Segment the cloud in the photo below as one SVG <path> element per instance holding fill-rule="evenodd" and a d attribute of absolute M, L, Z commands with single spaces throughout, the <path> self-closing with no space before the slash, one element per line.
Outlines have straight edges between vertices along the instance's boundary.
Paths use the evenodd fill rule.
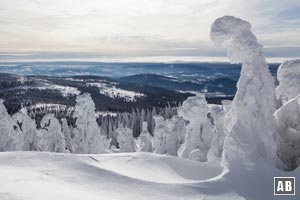
<path fill-rule="evenodd" d="M 269 47 L 267 51 L 276 46 L 276 49 L 272 55 L 284 56 L 288 55 L 288 47 L 300 45 L 299 33 L 300 29 L 300 5 L 299 0 L 250 0 L 184 0 L 109 0 L 50 0 L 46 1 L 42 0 L 0 0 L 0 51 L 7 52 L 13 51 L 26 52 L 50 51 L 57 52 L 89 52 L 112 56 L 179 55 L 217 56 L 222 55 L 219 49 L 212 46 L 209 36 L 210 26 L 214 19 L 223 15 L 235 15 L 251 22 L 253 26 L 253 30 L 260 42 Z M 277 47 L 285 46 L 284 50 Z"/>

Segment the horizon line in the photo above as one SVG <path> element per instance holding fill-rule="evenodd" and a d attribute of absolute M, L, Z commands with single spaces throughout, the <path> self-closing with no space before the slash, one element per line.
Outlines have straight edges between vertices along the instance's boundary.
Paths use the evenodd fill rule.
<path fill-rule="evenodd" d="M 83 62 L 90 63 L 94 62 L 95 63 L 171 63 L 169 64 L 176 63 L 231 63 L 227 57 L 216 57 L 210 56 L 212 57 L 190 56 L 148 56 L 134 57 L 113 57 L 91 58 L 54 58 L 42 59 L 38 58 L 34 59 L 10 59 L 0 60 L 0 63 L 47 63 L 52 62 L 50 63 L 61 62 L 69 62 L 78 63 Z M 281 63 L 288 60 L 300 59 L 296 57 L 266 57 L 267 63 Z M 237 62 L 232 64 L 238 64 Z"/>

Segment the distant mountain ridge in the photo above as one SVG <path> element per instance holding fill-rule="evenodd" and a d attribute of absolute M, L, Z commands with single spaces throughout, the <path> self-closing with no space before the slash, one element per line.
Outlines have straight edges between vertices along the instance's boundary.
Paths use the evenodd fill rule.
<path fill-rule="evenodd" d="M 160 87 L 170 90 L 174 91 L 189 92 L 201 92 L 206 93 L 210 96 L 233 96 L 236 91 L 236 85 L 237 81 L 226 77 L 220 78 L 207 79 L 197 80 L 186 80 L 184 81 L 173 77 L 160 75 L 156 74 L 138 74 L 136 75 L 128 76 L 117 79 L 118 81 L 130 83 Z"/>

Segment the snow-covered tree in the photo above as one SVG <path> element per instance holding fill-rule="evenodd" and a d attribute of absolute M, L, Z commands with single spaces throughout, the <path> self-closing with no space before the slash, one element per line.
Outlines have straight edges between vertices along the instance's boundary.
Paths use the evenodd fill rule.
<path fill-rule="evenodd" d="M 266 160 L 275 165 L 279 161 L 276 152 L 276 143 L 274 139 L 273 114 L 276 108 L 275 87 L 274 80 L 268 68 L 263 52 L 262 45 L 258 43 L 256 38 L 252 32 L 250 23 L 238 18 L 231 16 L 225 16 L 214 21 L 211 28 L 211 39 L 216 45 L 220 45 L 226 40 L 230 40 L 230 45 L 227 54 L 232 63 L 243 63 L 241 71 L 241 75 L 237 85 L 237 92 L 233 100 L 226 122 L 226 130 L 227 134 L 224 145 L 224 149 L 222 159 L 222 165 L 229 169 L 234 168 L 241 169 L 254 167 L 259 160 Z"/>
<path fill-rule="evenodd" d="M 207 103 L 204 94 L 197 94 L 196 96 L 190 97 L 184 101 L 182 105 L 178 111 L 178 115 L 183 117 L 184 119 L 190 121 L 186 128 L 186 133 L 185 142 L 181 148 L 179 152 L 179 156 L 185 158 L 191 158 L 194 160 L 196 157 L 193 155 L 190 156 L 190 153 L 194 150 L 200 150 L 194 152 L 197 152 L 197 156 L 200 162 L 207 161 L 207 153 L 209 149 L 213 133 L 211 124 L 207 118 L 208 110 Z"/>
<path fill-rule="evenodd" d="M 38 142 L 39 150 L 43 151 L 54 152 L 65 152 L 65 142 L 63 134 L 61 131 L 61 126 L 59 122 L 54 116 L 54 114 L 47 114 L 42 118 L 41 123 L 41 128 L 38 133 Z"/>
<path fill-rule="evenodd" d="M 136 151 L 136 147 L 133 136 L 133 131 L 130 129 L 126 127 L 122 127 L 121 125 L 116 131 L 117 135 L 117 139 L 119 146 L 119 152 L 134 152 Z"/>
<path fill-rule="evenodd" d="M 36 124 L 35 120 L 32 120 L 27 114 L 22 112 L 17 112 L 19 113 L 14 114 L 12 118 L 19 127 L 20 132 L 19 130 L 17 137 L 16 135 L 16 150 L 25 151 L 34 151 L 38 149 L 38 132 L 36 128 Z"/>
<path fill-rule="evenodd" d="M 95 105 L 89 93 L 85 93 L 76 97 L 76 104 L 73 116 L 76 120 L 76 128 L 73 129 L 74 137 L 73 147 L 75 153 L 103 153 L 109 148 L 110 140 L 108 140 L 106 135 L 102 134 L 96 120 L 95 111 Z"/>
<path fill-rule="evenodd" d="M 171 119 L 174 123 L 173 122 L 174 126 L 169 127 L 172 133 L 172 131 L 173 131 L 177 133 L 180 145 L 184 143 L 185 138 L 186 134 L 186 122 L 183 118 L 183 117 L 176 115 L 174 115 Z"/>
<path fill-rule="evenodd" d="M 213 161 L 217 159 L 220 159 L 222 155 L 224 142 L 225 138 L 224 127 L 224 113 L 225 115 L 224 107 L 222 108 L 219 106 L 218 105 L 214 105 L 209 108 L 209 117 L 213 118 L 212 119 L 213 127 L 213 134 L 209 150 L 207 156 L 208 161 Z"/>
<path fill-rule="evenodd" d="M 299 166 L 300 162 L 300 94 L 298 96 L 290 100 L 279 109 L 275 113 L 275 121 L 276 129 L 280 136 L 279 146 L 278 150 L 278 154 L 280 158 L 283 162 L 286 170 L 293 170 Z"/>
<path fill-rule="evenodd" d="M 276 88 L 276 92 L 277 98 L 281 101 L 281 105 L 285 103 L 289 100 L 293 98 L 294 98 L 300 94 L 300 59 L 296 60 L 291 60 L 283 62 L 279 67 L 277 73 L 277 77 L 279 82 L 279 86 Z"/>
<path fill-rule="evenodd" d="M 62 132 L 64 136 L 65 144 L 65 146 L 66 150 L 70 152 L 71 153 L 73 152 L 72 143 L 72 138 L 71 131 L 68 125 L 67 120 L 66 118 L 62 118 L 61 120 L 62 124 Z"/>
<path fill-rule="evenodd" d="M 167 153 L 167 148 L 166 135 L 169 135 L 169 131 L 166 123 L 163 117 L 159 115 L 157 115 L 153 117 L 155 125 L 155 128 L 153 134 L 153 146 L 154 152 L 159 154 L 163 154 Z"/>
<path fill-rule="evenodd" d="M 179 154 L 177 153 L 181 143 L 183 137 L 185 133 L 185 122 L 182 117 L 177 116 L 173 116 L 172 119 L 167 119 L 166 122 L 168 129 L 168 130 L 166 133 L 167 152 L 167 154 L 171 155 L 176 156 Z"/>
<path fill-rule="evenodd" d="M 16 144 L 16 137 L 17 133 L 15 129 L 17 126 L 12 119 L 8 113 L 4 105 L 3 106 L 3 101 L 4 100 L 0 99 L 0 151 L 11 151 L 15 150 Z"/>
<path fill-rule="evenodd" d="M 152 137 L 149 132 L 148 129 L 148 127 L 147 122 L 143 122 L 142 130 L 142 134 L 141 132 L 139 139 L 140 145 L 139 144 L 140 148 L 140 151 L 147 152 L 153 152 L 152 141 Z"/>

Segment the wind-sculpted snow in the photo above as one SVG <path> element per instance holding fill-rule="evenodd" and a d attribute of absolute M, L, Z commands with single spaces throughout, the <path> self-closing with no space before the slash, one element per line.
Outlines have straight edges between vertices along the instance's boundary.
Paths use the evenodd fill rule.
<path fill-rule="evenodd" d="M 276 129 L 280 136 L 280 141 L 279 154 L 280 158 L 286 166 L 286 170 L 292 170 L 299 166 L 300 162 L 300 105 L 300 95 L 289 101 L 285 104 L 279 109 L 275 113 L 275 119 Z"/>
<path fill-rule="evenodd" d="M 262 46 L 258 43 L 256 38 L 252 32 L 250 23 L 238 18 L 231 16 L 226 16 L 217 19 L 212 25 L 211 30 L 211 38 L 214 43 L 218 45 L 222 44 L 226 40 L 231 39 L 227 54 L 231 62 L 242 62 L 242 66 L 241 75 L 237 87 L 237 92 L 232 102 L 231 109 L 225 119 L 227 135 L 225 140 L 224 149 L 222 160 L 222 164 L 229 169 L 237 165 L 236 169 L 247 168 L 252 168 L 261 160 L 266 160 L 275 165 L 277 161 L 276 150 L 276 143 L 274 139 L 273 114 L 276 108 L 275 87 L 274 81 L 266 63 L 264 55 L 262 51 Z"/>
<path fill-rule="evenodd" d="M 277 77 L 279 82 L 279 86 L 276 89 L 276 94 L 278 99 L 280 99 L 283 104 L 289 100 L 295 97 L 300 94 L 300 59 L 296 60 L 291 60 L 283 62 L 279 67 L 277 73 Z"/>

